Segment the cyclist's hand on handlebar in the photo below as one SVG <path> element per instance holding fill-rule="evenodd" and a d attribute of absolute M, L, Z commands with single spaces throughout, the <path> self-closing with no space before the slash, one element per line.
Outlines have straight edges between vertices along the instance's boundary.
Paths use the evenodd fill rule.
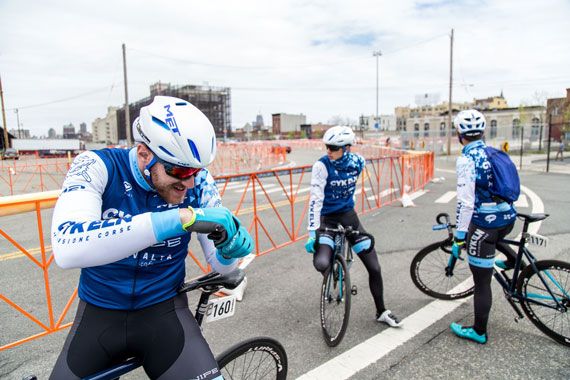
<path fill-rule="evenodd" d="M 239 220 L 227 208 L 223 207 L 197 208 L 188 207 L 188 209 L 181 209 L 180 212 L 182 227 L 189 232 L 196 232 L 209 234 L 208 237 L 214 242 L 217 247 L 222 244 L 233 238 L 236 234 L 240 226 Z"/>
<path fill-rule="evenodd" d="M 452 252 L 453 256 L 459 259 L 463 260 L 460 255 L 461 251 L 461 249 L 463 249 L 465 245 L 465 241 L 466 233 L 463 231 L 456 231 L 453 241 L 452 248 Z"/>
<path fill-rule="evenodd" d="M 316 231 L 313 230 L 309 231 L 309 237 L 306 243 L 305 244 L 305 248 L 308 254 L 314 254 L 315 252 L 316 233 L 314 232 Z"/>

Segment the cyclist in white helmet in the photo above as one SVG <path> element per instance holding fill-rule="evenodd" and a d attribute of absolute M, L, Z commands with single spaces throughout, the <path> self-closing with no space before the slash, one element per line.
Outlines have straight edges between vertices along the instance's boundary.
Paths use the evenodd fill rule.
<path fill-rule="evenodd" d="M 52 245 L 56 263 L 63 268 L 82 268 L 78 289 L 79 303 L 74 322 L 50 379 L 78 379 L 96 373 L 132 357 L 139 357 L 147 375 L 154 379 L 180 379 L 184 378 L 221 379 L 215 359 L 188 307 L 186 295 L 178 295 L 177 290 L 185 278 L 185 264 L 191 233 L 195 231 L 207 261 L 215 271 L 226 273 L 236 268 L 238 259 L 250 253 L 254 247 L 250 235 L 231 212 L 222 206 L 220 196 L 212 176 L 206 168 L 216 157 L 216 140 L 213 127 L 206 116 L 187 101 L 173 97 L 157 96 L 152 103 L 142 108 L 132 127 L 137 145 L 131 149 L 104 149 L 82 153 L 74 161 L 63 184 L 63 190 L 55 207 L 52 223 Z"/>
<path fill-rule="evenodd" d="M 358 178 L 365 166 L 365 161 L 362 156 L 350 152 L 350 146 L 354 143 L 355 137 L 354 133 L 350 127 L 342 126 L 336 126 L 327 130 L 323 138 L 328 155 L 322 156 L 312 167 L 311 189 L 309 204 L 308 225 L 309 237 L 305 245 L 306 252 L 314 254 L 313 265 L 320 273 L 325 273 L 330 266 L 334 248 L 334 236 L 324 230 L 325 227 L 336 228 L 340 222 L 344 227 L 350 226 L 362 232 L 366 232 L 359 219 L 354 209 L 354 194 Z M 385 323 L 392 327 L 397 327 L 401 325 L 400 321 L 384 304 L 381 270 L 373 242 L 370 238 L 363 236 L 349 238 L 352 249 L 364 264 L 369 274 L 369 285 L 375 305 L 377 321 Z"/>
<path fill-rule="evenodd" d="M 497 243 L 513 229 L 516 213 L 512 204 L 490 193 L 490 187 L 495 178 L 483 138 L 486 126 L 485 116 L 477 110 L 466 110 L 458 113 L 454 121 L 459 141 L 463 146 L 462 153 L 456 162 L 457 176 L 457 226 L 452 247 L 452 254 L 458 257 L 462 248 L 466 247 L 470 269 L 473 275 L 474 285 L 474 324 L 470 326 L 463 326 L 457 323 L 451 323 L 451 330 L 458 336 L 484 345 L 487 341 L 487 324 L 492 303 L 491 280 Z M 497 265 L 506 268 L 514 263 L 515 254 L 508 247 L 498 246 L 510 259 L 506 262 L 497 260 Z"/>

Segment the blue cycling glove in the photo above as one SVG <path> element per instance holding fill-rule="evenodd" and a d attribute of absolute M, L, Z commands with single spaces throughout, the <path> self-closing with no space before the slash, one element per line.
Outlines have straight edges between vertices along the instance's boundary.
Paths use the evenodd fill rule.
<path fill-rule="evenodd" d="M 452 254 L 454 257 L 462 260 L 460 256 L 461 250 L 464 247 L 466 234 L 464 231 L 456 231 L 453 241 L 452 248 Z"/>
<path fill-rule="evenodd" d="M 232 214 L 230 210 L 224 207 L 196 208 L 188 207 L 193 213 L 193 219 L 182 226 L 185 230 L 191 232 L 206 233 L 211 240 L 213 240 L 216 246 L 225 243 L 236 235 L 240 224 L 239 220 Z"/>
<path fill-rule="evenodd" d="M 309 237 L 306 243 L 305 244 L 305 248 L 307 252 L 307 253 L 312 254 L 316 253 L 315 252 L 316 232 L 314 230 L 310 230 L 309 233 Z"/>
<path fill-rule="evenodd" d="M 236 234 L 230 239 L 218 245 L 217 246 L 219 254 L 226 259 L 235 258 L 240 258 L 246 256 L 252 252 L 254 246 L 252 238 L 248 231 L 242 226 L 240 226 Z"/>

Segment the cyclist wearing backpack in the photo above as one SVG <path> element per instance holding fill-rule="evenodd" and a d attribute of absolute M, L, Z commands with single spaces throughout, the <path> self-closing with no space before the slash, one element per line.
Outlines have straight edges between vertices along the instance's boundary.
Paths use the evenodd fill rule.
<path fill-rule="evenodd" d="M 462 154 L 457 160 L 456 168 L 457 172 L 457 226 L 452 247 L 453 256 L 459 257 L 462 248 L 467 248 L 469 265 L 474 278 L 474 326 L 465 327 L 453 322 L 450 327 L 457 336 L 483 344 L 487 342 L 487 323 L 492 302 L 491 283 L 497 242 L 512 231 L 516 215 L 513 203 L 518 197 L 520 190 L 516 168 L 505 153 L 486 146 L 483 139 L 486 123 L 484 115 L 476 110 L 460 111 L 454 121 L 460 143 L 463 145 Z"/>
<path fill-rule="evenodd" d="M 350 127 L 342 126 L 336 126 L 327 130 L 323 137 L 323 141 L 326 145 L 327 155 L 323 156 L 313 165 L 312 172 L 308 219 L 309 237 L 305 245 L 306 252 L 314 254 L 313 265 L 319 272 L 324 273 L 329 269 L 334 249 L 334 236 L 324 231 L 324 227 L 336 228 L 339 223 L 345 227 L 350 226 L 354 229 L 365 232 L 354 209 L 354 194 L 358 178 L 365 166 L 365 159 L 359 155 L 350 153 L 350 147 L 355 139 L 354 133 Z M 384 305 L 382 280 L 381 271 L 374 245 L 369 237 L 360 236 L 356 238 L 350 238 L 350 244 L 355 254 L 361 259 L 369 274 L 369 284 L 376 308 L 376 320 L 387 324 L 392 327 L 398 327 L 402 324 L 397 317 L 389 310 Z M 317 231 L 319 232 L 317 245 Z"/>
<path fill-rule="evenodd" d="M 133 149 L 107 149 L 85 152 L 76 157 L 65 179 L 62 192 L 54 209 L 51 233 L 55 261 L 62 269 L 81 268 L 78 290 L 79 302 L 75 320 L 51 375 L 50 379 L 79 379 L 106 369 L 131 357 L 140 359 L 146 374 L 153 379 L 222 379 L 215 358 L 188 306 L 187 295 L 176 293 L 186 276 L 185 263 L 192 231 L 196 233 L 207 262 L 218 272 L 227 273 L 237 266 L 239 258 L 251 252 L 253 245 L 250 235 L 229 210 L 221 206 L 221 199 L 213 178 L 206 168 L 216 157 L 216 141 L 213 126 L 203 113 L 185 100 L 157 95 L 151 104 L 141 108 L 140 115 L 132 124 L 136 145 Z"/>

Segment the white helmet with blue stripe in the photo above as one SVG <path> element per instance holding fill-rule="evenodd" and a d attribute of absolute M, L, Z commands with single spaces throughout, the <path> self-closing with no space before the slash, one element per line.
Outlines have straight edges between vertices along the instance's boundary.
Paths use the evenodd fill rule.
<path fill-rule="evenodd" d="M 454 124 L 457 130 L 460 135 L 473 136 L 477 136 L 483 134 L 485 130 L 486 124 L 486 120 L 483 114 L 476 110 L 472 109 L 470 110 L 465 110 L 458 113 L 454 120 Z"/>
<path fill-rule="evenodd" d="M 328 145 L 339 146 L 353 145 L 355 139 L 355 135 L 353 131 L 350 127 L 344 126 L 335 126 L 328 129 L 325 133 L 323 137 L 323 142 Z"/>
<path fill-rule="evenodd" d="M 201 168 L 207 167 L 214 160 L 216 153 L 216 139 L 214 129 L 208 118 L 197 108 L 185 100 L 167 96 L 156 96 L 151 104 L 141 108 L 139 117 L 133 122 L 133 135 L 136 142 L 141 142 L 147 145 L 153 153 L 161 159 L 178 166 Z"/>

